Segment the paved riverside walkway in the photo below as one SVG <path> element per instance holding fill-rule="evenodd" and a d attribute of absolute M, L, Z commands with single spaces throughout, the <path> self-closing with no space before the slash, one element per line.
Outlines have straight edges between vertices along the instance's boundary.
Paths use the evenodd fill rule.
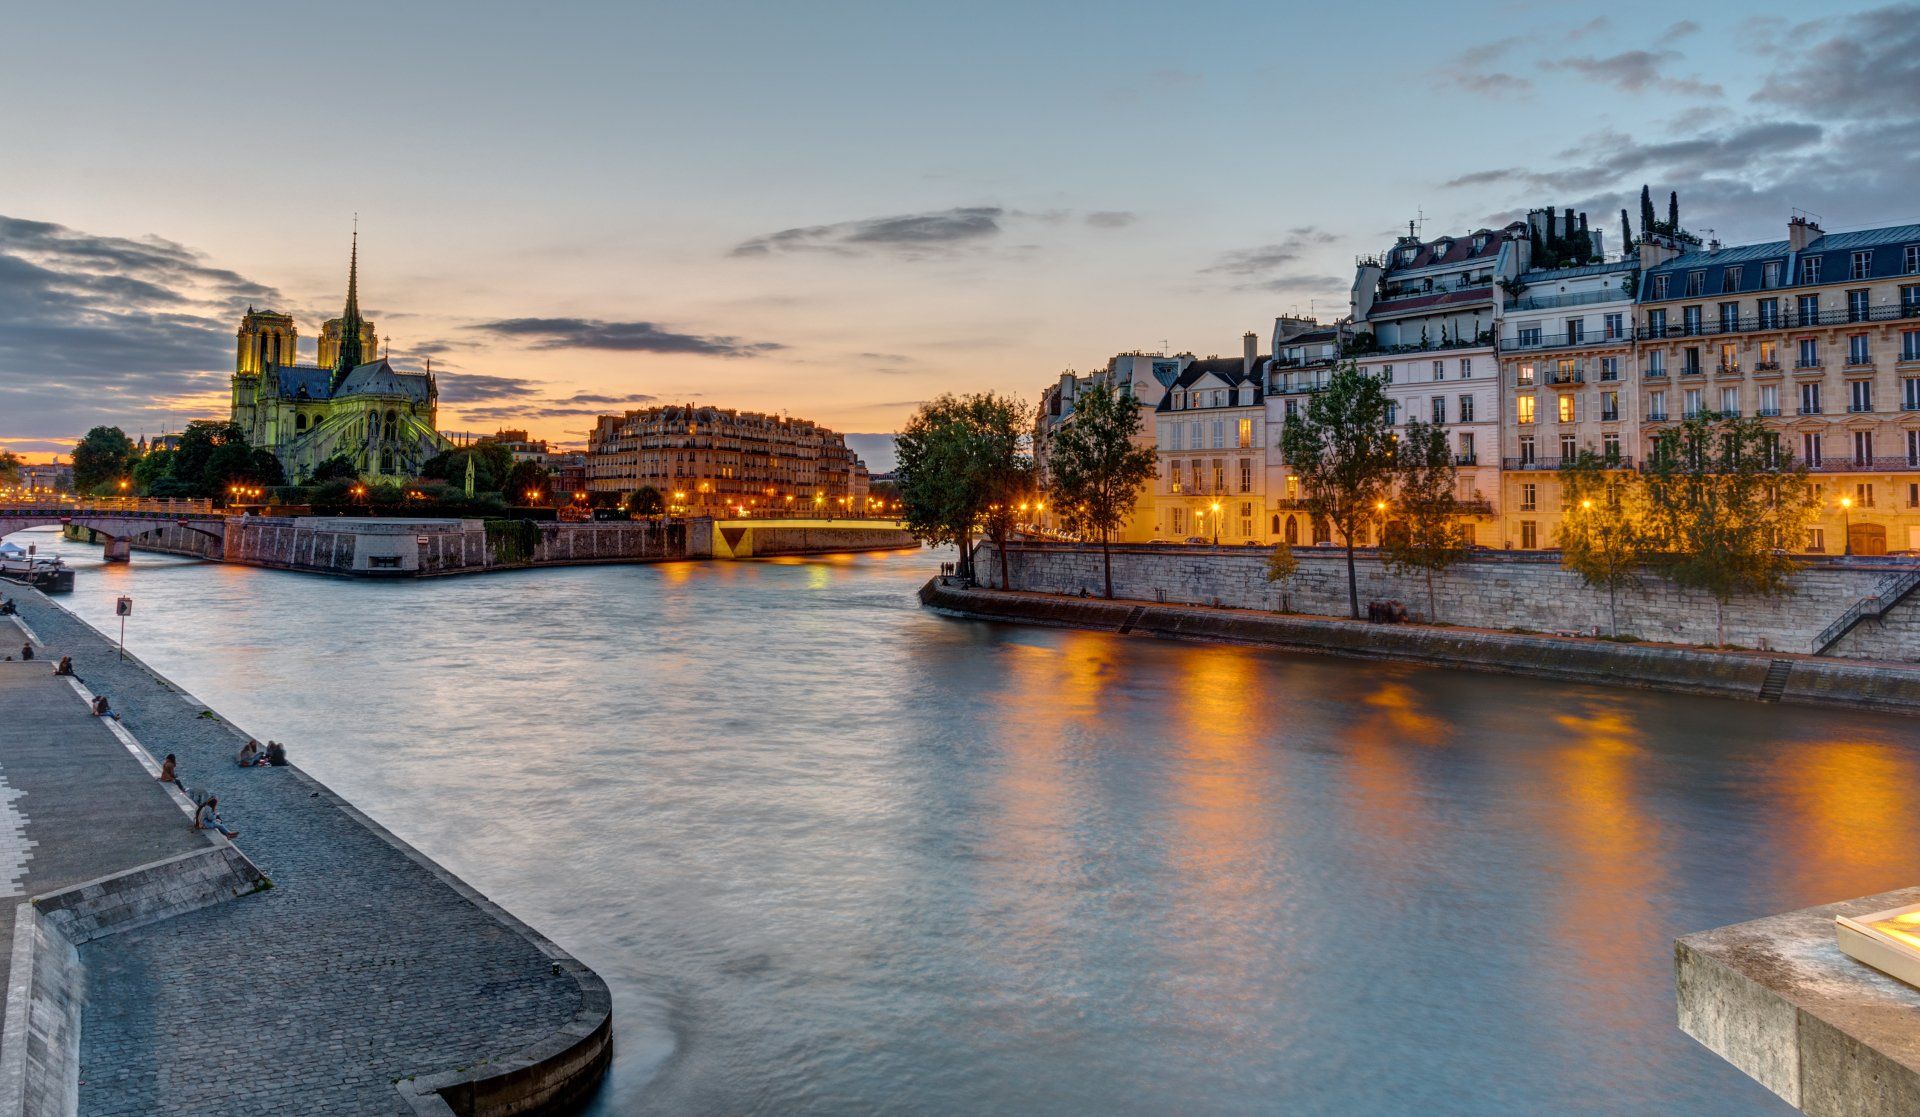
<path fill-rule="evenodd" d="M 82 945 L 88 997 L 82 1023 L 79 1110 L 82 1115 L 412 1114 L 395 1082 L 472 1066 L 550 1038 L 582 1010 L 582 985 L 522 930 L 469 898 L 452 878 L 360 817 L 295 768 L 238 769 L 231 759 L 245 738 L 133 660 L 117 662 L 112 644 L 71 615 L 31 593 L 21 593 L 21 616 L 43 641 L 42 656 L 72 655 L 77 673 L 124 715 L 123 725 L 153 754 L 177 753 L 183 781 L 218 793 L 223 817 L 242 834 L 236 843 L 274 883 L 269 890 Z M 16 732 L 0 710 L 0 760 L 12 755 Z M 179 835 L 189 833 L 171 805 Z"/>

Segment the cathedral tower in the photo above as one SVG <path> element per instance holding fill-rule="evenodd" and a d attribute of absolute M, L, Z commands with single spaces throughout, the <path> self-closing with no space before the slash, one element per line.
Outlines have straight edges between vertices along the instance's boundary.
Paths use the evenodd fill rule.
<path fill-rule="evenodd" d="M 291 315 L 268 311 L 257 311 L 250 307 L 239 328 L 236 375 L 261 375 L 270 365 L 290 365 L 296 363 L 297 330 Z"/>
<path fill-rule="evenodd" d="M 323 326 L 322 341 L 324 345 L 330 332 L 333 339 L 333 352 L 320 354 L 320 366 L 332 370 L 331 384 L 336 390 L 353 369 L 377 356 L 371 325 L 362 319 L 359 310 L 357 292 L 357 228 L 354 233 L 350 255 L 349 283 L 345 307 L 340 319 L 330 321 Z"/>

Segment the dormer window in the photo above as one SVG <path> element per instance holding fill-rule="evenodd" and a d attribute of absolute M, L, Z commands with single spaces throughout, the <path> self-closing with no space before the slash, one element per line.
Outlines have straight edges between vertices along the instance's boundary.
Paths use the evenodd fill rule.
<path fill-rule="evenodd" d="M 1434 248 L 1434 254 L 1436 259 L 1443 257 L 1450 251 L 1451 246 L 1451 242 L 1443 240 L 1435 243 Z"/>
<path fill-rule="evenodd" d="M 1401 256 L 1402 265 L 1408 265 L 1412 264 L 1417 255 L 1418 250 L 1415 248 L 1407 248 L 1402 251 Z"/>
<path fill-rule="evenodd" d="M 1473 239 L 1473 248 L 1475 252 L 1479 252 L 1485 248 L 1488 238 L 1484 235 L 1476 235 Z"/>

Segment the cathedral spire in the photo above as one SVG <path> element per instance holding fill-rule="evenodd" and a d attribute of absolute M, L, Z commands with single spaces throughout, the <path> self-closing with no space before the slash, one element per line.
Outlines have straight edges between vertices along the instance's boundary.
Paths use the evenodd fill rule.
<path fill-rule="evenodd" d="M 356 216 L 350 253 L 349 283 L 344 311 L 341 320 L 337 354 L 333 369 L 333 384 L 337 388 L 349 372 L 366 360 L 362 350 L 362 325 L 357 296 L 357 220 Z"/>

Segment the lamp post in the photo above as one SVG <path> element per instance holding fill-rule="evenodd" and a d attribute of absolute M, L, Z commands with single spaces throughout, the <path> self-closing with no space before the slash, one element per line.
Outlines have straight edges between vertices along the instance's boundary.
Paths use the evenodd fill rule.
<path fill-rule="evenodd" d="M 1383 500 L 1377 500 L 1375 504 L 1376 518 L 1376 546 L 1384 546 L 1385 515 L 1387 508 L 1387 502 Z"/>
<path fill-rule="evenodd" d="M 1843 556 L 1850 557 L 1851 553 L 1850 522 L 1850 511 L 1852 499 L 1848 497 L 1841 497 L 1839 501 L 1843 514 Z"/>
<path fill-rule="evenodd" d="M 1222 507 L 1219 501 L 1214 500 L 1209 507 L 1213 517 L 1213 546 L 1219 546 L 1220 523 Z"/>

